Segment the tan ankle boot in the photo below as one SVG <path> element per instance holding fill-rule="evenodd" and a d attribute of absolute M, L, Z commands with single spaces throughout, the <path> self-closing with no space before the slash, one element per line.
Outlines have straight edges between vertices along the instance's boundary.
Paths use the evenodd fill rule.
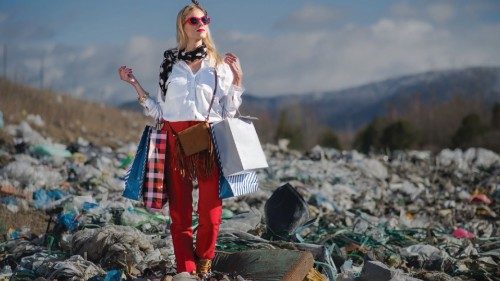
<path fill-rule="evenodd" d="M 196 265 L 196 271 L 199 277 L 202 278 L 207 278 L 211 271 L 211 267 L 212 261 L 211 259 L 198 259 Z"/>

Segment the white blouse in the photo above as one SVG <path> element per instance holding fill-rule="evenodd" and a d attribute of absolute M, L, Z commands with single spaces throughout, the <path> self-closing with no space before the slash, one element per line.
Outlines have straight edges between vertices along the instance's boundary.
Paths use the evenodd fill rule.
<path fill-rule="evenodd" d="M 205 120 L 207 113 L 213 94 L 213 89 L 215 85 L 214 73 L 214 69 L 207 57 L 202 60 L 200 69 L 194 74 L 190 67 L 182 60 L 177 61 L 173 66 L 172 71 L 166 83 L 167 89 L 164 101 L 160 86 L 158 84 L 157 97 L 156 101 L 152 97 L 147 97 L 142 104 L 144 108 L 144 114 L 152 117 L 156 120 L 162 118 L 168 121 L 180 121 Z M 232 84 L 233 78 L 233 74 L 228 64 L 224 62 L 217 67 L 218 84 L 212 108 L 209 117 L 209 122 L 222 120 L 225 117 L 233 117 L 242 102 L 241 96 L 245 89 Z"/>

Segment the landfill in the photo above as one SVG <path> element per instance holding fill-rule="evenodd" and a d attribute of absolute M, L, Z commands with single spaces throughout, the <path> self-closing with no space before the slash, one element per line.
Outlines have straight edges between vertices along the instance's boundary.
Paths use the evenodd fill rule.
<path fill-rule="evenodd" d="M 222 219 L 211 280 L 500 280 L 500 232 L 499 228 L 500 172 L 500 155 L 482 148 L 446 149 L 437 152 L 409 150 L 367 155 L 353 150 L 339 150 L 317 146 L 305 152 L 288 149 L 288 140 L 282 139 L 276 144 L 263 144 L 270 168 L 257 170 L 261 190 L 248 195 L 224 200 Z M 39 134 L 35 128 L 44 124 L 39 117 L 30 117 L 19 124 L 0 123 L 0 128 L 13 138 L 14 144 L 0 143 L 0 232 L 0 280 L 192 280 L 190 276 L 176 275 L 174 254 L 170 236 L 168 206 L 158 213 L 145 209 L 141 202 L 129 200 L 122 196 L 126 171 L 134 156 L 136 144 L 130 143 L 116 149 L 96 146 L 81 137 L 75 143 L 61 144 Z M 28 214 L 29 222 L 23 222 L 22 214 Z M 196 231 L 197 217 L 193 212 L 193 223 Z M 197 205 L 197 189 L 192 194 Z"/>

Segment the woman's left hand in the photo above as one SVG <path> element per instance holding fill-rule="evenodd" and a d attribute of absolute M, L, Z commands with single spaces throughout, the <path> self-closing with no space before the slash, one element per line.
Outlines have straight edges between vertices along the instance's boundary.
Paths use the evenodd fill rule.
<path fill-rule="evenodd" d="M 224 60 L 229 66 L 233 74 L 233 84 L 237 86 L 241 86 L 242 79 L 243 75 L 241 68 L 240 62 L 238 57 L 231 53 L 226 53 L 225 56 Z"/>

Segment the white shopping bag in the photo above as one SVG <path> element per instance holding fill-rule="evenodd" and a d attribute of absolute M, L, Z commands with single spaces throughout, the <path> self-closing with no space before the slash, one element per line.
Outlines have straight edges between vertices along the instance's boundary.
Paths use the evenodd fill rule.
<path fill-rule="evenodd" d="M 219 154 L 220 163 L 224 176 L 234 175 L 243 172 L 263 168 L 267 168 L 268 164 L 263 150 L 251 118 L 243 117 L 237 118 L 227 118 L 221 121 L 212 123 L 211 126 L 214 143 L 217 147 Z"/>

